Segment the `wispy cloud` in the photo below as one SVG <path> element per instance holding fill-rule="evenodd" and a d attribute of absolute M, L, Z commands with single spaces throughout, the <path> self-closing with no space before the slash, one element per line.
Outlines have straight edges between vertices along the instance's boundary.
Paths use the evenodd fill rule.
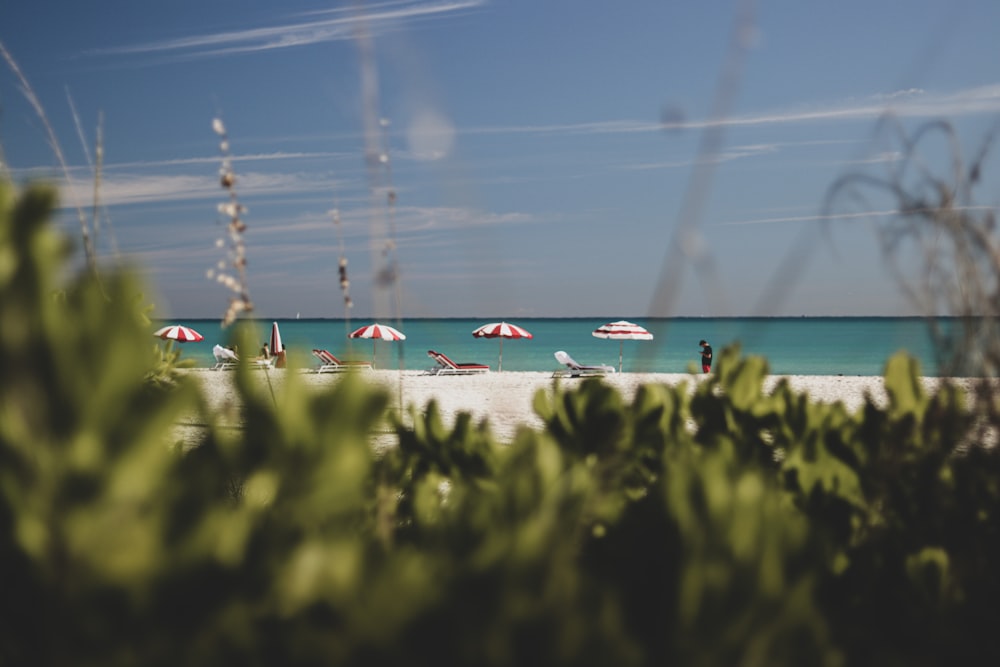
<path fill-rule="evenodd" d="M 875 96 L 866 100 L 830 105 L 827 109 L 793 110 L 737 117 L 724 121 L 736 126 L 759 124 L 802 123 L 827 119 L 873 120 L 890 111 L 900 117 L 955 117 L 975 113 L 1000 114 L 1000 83 L 944 94 L 935 94 L 914 90 Z M 141 203 L 166 203 L 220 198 L 220 191 L 215 181 L 213 168 L 202 173 L 172 174 L 168 172 L 188 166 L 211 165 L 219 163 L 219 156 L 207 155 L 166 160 L 107 164 L 104 170 L 101 197 L 106 206 Z M 262 165 L 239 175 L 241 190 L 249 196 L 264 197 L 303 195 L 312 193 L 327 198 L 336 190 L 339 196 L 350 196 L 364 184 L 359 181 L 335 182 L 328 170 L 311 169 L 306 165 L 311 161 L 354 158 L 353 152 L 275 151 L 234 156 L 232 161 L 246 165 Z M 594 135 L 661 131 L 664 127 L 658 123 L 627 120 L 554 125 L 500 126 L 458 129 L 459 134 L 569 134 Z M 819 140 L 812 142 L 778 142 L 736 145 L 716 155 L 640 162 L 618 166 L 620 170 L 648 170 L 690 167 L 698 161 L 726 162 L 764 156 L 803 145 L 832 144 L 844 142 Z M 90 193 L 92 176 L 87 166 L 72 169 L 75 190 L 79 193 Z M 50 170 L 22 169 L 12 171 L 15 177 L 59 179 Z M 896 153 L 884 153 L 857 159 L 865 163 L 888 162 L 899 159 Z M 270 166 L 283 162 L 291 165 L 278 168 L 280 173 L 268 173 Z M 685 128 L 705 127 L 708 122 L 688 121 Z M 423 224 L 441 224 L 445 217 L 436 222 L 428 220 Z M 399 151 L 397 157 L 407 159 L 405 151 Z"/>
<path fill-rule="evenodd" d="M 494 212 L 474 208 L 403 206 L 394 211 L 395 224 L 399 237 L 431 233 L 478 230 L 490 227 L 532 224 L 541 222 L 536 216 L 519 212 Z M 341 223 L 343 231 L 350 237 L 368 235 L 372 216 L 385 213 L 367 206 L 360 206 L 341 212 Z M 326 212 L 305 215 L 293 220 L 285 220 L 278 226 L 261 225 L 262 228 L 283 233 L 290 231 L 302 232 L 332 229 L 331 216 Z"/>
<path fill-rule="evenodd" d="M 895 151 L 887 151 L 865 157 L 846 161 L 840 164 L 846 165 L 866 165 L 892 163 L 902 160 L 904 156 L 901 152 Z"/>
<path fill-rule="evenodd" d="M 358 223 L 366 226 L 374 213 L 370 207 L 372 197 L 364 180 L 337 178 L 322 171 L 258 171 L 237 172 L 237 187 L 242 199 L 272 206 L 291 200 L 297 205 L 308 204 L 318 205 L 320 212 L 298 222 L 310 226 L 328 225 L 331 218 L 328 210 L 335 201 L 341 207 L 344 225 Z M 163 206 L 181 203 L 211 200 L 223 201 L 226 197 L 219 185 L 214 170 L 207 169 L 202 173 L 163 173 L 168 167 L 218 164 L 218 158 L 185 158 L 174 160 L 120 163 L 107 167 L 102 174 L 100 196 L 101 205 L 107 208 L 140 204 Z M 535 222 L 530 215 L 515 213 L 494 213 L 454 207 L 423 208 L 400 206 L 395 211 L 397 226 L 412 230 L 442 230 Z M 63 194 L 61 198 L 65 206 L 73 206 L 76 199 L 82 207 L 88 205 L 93 188 L 92 172 L 87 166 L 70 169 L 71 182 L 39 169 L 20 169 L 13 174 L 19 181 L 48 177 Z M 295 159 L 294 155 L 285 153 L 280 155 L 244 156 L 241 161 Z M 208 210 L 214 211 L 214 205 L 206 204 Z"/>
<path fill-rule="evenodd" d="M 852 220 L 876 217 L 885 217 L 897 214 L 900 211 L 890 210 L 821 215 L 817 214 L 763 218 L 734 221 L 720 222 L 716 226 L 737 226 L 791 223 L 826 222 L 836 220 Z"/>
<path fill-rule="evenodd" d="M 205 165 L 219 165 L 222 159 L 216 155 L 210 156 L 206 155 L 162 160 L 152 160 L 121 162 L 106 162 L 103 167 L 104 176 L 112 176 L 116 173 L 128 171 L 132 172 L 145 170 L 152 171 L 178 167 Z M 335 159 L 357 159 L 357 152 L 310 152 L 277 151 L 268 153 L 232 155 L 230 161 L 236 164 L 270 163 L 277 162 L 294 162 L 299 163 Z M 10 169 L 12 175 L 18 178 L 43 178 L 52 173 L 51 167 L 22 167 Z M 88 179 L 92 177 L 92 166 L 70 165 L 68 168 L 72 178 Z"/>
<path fill-rule="evenodd" d="M 437 2 L 390 2 L 374 5 L 367 10 L 339 9 L 310 14 L 308 20 L 283 23 L 278 25 L 182 37 L 174 39 L 93 50 L 84 54 L 92 56 L 151 55 L 164 56 L 178 60 L 187 60 L 299 47 L 318 43 L 353 39 L 360 25 L 372 35 L 396 29 L 405 22 L 446 16 L 482 6 L 486 0 L 452 0 Z"/>
<path fill-rule="evenodd" d="M 687 160 L 663 161 L 631 164 L 617 167 L 622 170 L 635 171 L 677 168 L 686 168 L 696 164 L 718 164 L 735 160 L 775 153 L 780 150 L 780 144 L 757 144 L 753 145 L 736 146 L 720 153 Z"/>
<path fill-rule="evenodd" d="M 740 115 L 717 119 L 688 119 L 659 122 L 631 120 L 618 120 L 559 124 L 458 128 L 460 134 L 615 134 L 659 132 L 666 130 L 696 130 L 719 126 L 734 127 L 753 127 L 826 121 L 848 121 L 873 120 L 890 113 L 900 118 L 938 117 L 944 118 L 995 113 L 1000 113 L 1000 82 L 948 93 L 932 93 L 917 89 L 878 94 L 864 99 L 852 99 L 820 106 L 802 107 Z"/>
<path fill-rule="evenodd" d="M 534 216 L 523 213 L 500 213 L 475 209 L 452 207 L 403 207 L 397 210 L 397 217 L 399 228 L 407 232 L 430 231 L 450 231 L 458 229 L 469 229 L 493 226 L 506 226 L 518 224 L 530 224 L 538 221 Z"/>
<path fill-rule="evenodd" d="M 329 246 L 339 234 L 353 247 L 367 249 L 371 239 L 370 221 L 373 215 L 385 213 L 363 204 L 342 212 L 340 233 L 334 229 L 330 212 L 322 209 L 298 214 L 291 218 L 286 215 L 250 212 L 248 233 L 252 238 L 252 244 L 263 244 L 271 250 L 294 239 L 309 253 L 315 247 L 329 253 Z M 495 212 L 472 208 L 407 206 L 399 208 L 395 214 L 397 240 L 404 241 L 408 249 L 419 247 L 451 247 L 463 232 L 476 232 L 495 227 L 543 223 L 537 216 L 519 212 Z M 180 241 L 164 239 L 162 225 L 137 225 L 130 228 L 130 248 L 159 251 Z M 162 218 L 170 229 L 176 230 L 202 226 L 207 235 L 211 235 L 214 208 L 206 206 L 203 216 L 196 216 L 193 220 L 191 211 L 171 212 Z M 215 199 L 219 194 L 213 189 L 210 196 Z"/>
<path fill-rule="evenodd" d="M 664 125 L 664 129 L 700 129 L 712 126 L 743 127 L 826 121 L 872 120 L 888 114 L 902 118 L 925 117 L 953 117 L 1000 112 L 1000 83 L 948 93 L 930 93 L 917 89 L 875 95 L 861 100 L 849 100 L 820 107 L 809 107 L 714 119 L 675 122 Z"/>
<path fill-rule="evenodd" d="M 298 152 L 276 151 L 268 153 L 233 155 L 229 159 L 234 163 L 247 163 L 310 160 L 314 159 L 318 160 L 334 158 L 356 158 L 358 153 L 350 152 Z M 108 170 L 142 168 L 155 168 L 204 164 L 214 163 L 219 164 L 221 160 L 219 156 L 205 156 L 153 161 L 119 162 L 106 164 L 104 168 Z"/>
<path fill-rule="evenodd" d="M 100 197 L 103 206 L 112 207 L 121 205 L 180 202 L 210 199 L 225 200 L 225 195 L 214 178 L 209 178 L 204 175 L 180 174 L 176 175 L 164 174 L 141 175 L 135 174 L 117 175 L 112 173 L 102 174 Z M 238 174 L 238 188 L 248 196 L 256 197 L 300 193 L 331 192 L 334 183 L 328 178 L 310 173 L 273 173 L 248 172 Z M 78 193 L 91 193 L 93 186 L 88 174 L 78 170 L 69 188 L 64 180 L 57 183 L 58 189 Z M 71 197 L 63 197 L 64 202 L 72 202 Z"/>
<path fill-rule="evenodd" d="M 794 216 L 774 217 L 722 222 L 716 223 L 717 226 L 741 226 L 750 225 L 800 223 L 841 221 L 848 221 L 864 219 L 885 218 L 902 215 L 904 213 L 896 208 L 887 210 L 878 210 L 840 213 L 834 214 L 815 214 Z M 976 212 L 993 210 L 988 206 L 969 206 L 967 207 L 957 207 L 953 210 Z M 909 211 L 910 215 L 915 211 Z"/>
<path fill-rule="evenodd" d="M 663 126 L 660 122 L 628 120 L 612 120 L 610 121 L 599 121 L 561 124 L 528 125 L 514 126 L 495 126 L 471 128 L 459 128 L 460 134 L 476 134 L 480 135 L 501 134 L 617 134 L 630 133 L 645 133 L 663 130 Z"/>

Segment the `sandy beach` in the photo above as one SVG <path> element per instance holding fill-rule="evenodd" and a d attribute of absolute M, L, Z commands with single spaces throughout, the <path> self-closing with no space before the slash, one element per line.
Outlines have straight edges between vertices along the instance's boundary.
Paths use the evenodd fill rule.
<path fill-rule="evenodd" d="M 432 399 L 436 400 L 444 418 L 450 423 L 459 412 L 470 412 L 477 422 L 487 418 L 495 434 L 502 438 L 511 437 L 519 424 L 540 427 L 541 422 L 532 410 L 532 401 L 537 389 L 550 389 L 556 385 L 571 387 L 581 383 L 580 378 L 553 378 L 550 372 L 492 372 L 480 375 L 446 376 L 428 375 L 421 371 L 374 370 L 359 372 L 365 380 L 385 388 L 393 398 L 393 407 L 424 406 Z M 860 407 L 868 394 L 881 405 L 887 400 L 883 380 L 880 376 L 768 376 L 764 388 L 769 391 L 781 378 L 787 378 L 794 390 L 808 394 L 815 400 L 826 402 L 842 401 L 850 411 Z M 196 369 L 187 371 L 200 381 L 209 404 L 213 409 L 233 414 L 236 403 L 232 372 Z M 619 389 L 628 400 L 642 384 L 660 383 L 673 386 L 686 381 L 692 386 L 708 377 L 684 374 L 614 373 L 603 377 L 606 383 Z M 253 373 L 253 377 L 265 387 L 269 380 L 274 393 L 281 392 L 289 374 L 293 373 L 305 384 L 319 389 L 342 380 L 343 374 L 319 374 L 298 370 L 272 370 Z M 927 391 L 933 391 L 940 382 L 939 378 L 922 378 Z M 956 379 L 957 383 L 971 388 L 973 379 Z"/>

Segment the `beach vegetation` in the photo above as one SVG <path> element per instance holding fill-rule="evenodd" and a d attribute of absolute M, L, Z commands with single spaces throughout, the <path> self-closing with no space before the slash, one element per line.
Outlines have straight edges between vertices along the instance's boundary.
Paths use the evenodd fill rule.
<path fill-rule="evenodd" d="M 232 163 L 229 138 L 223 121 L 219 118 L 214 118 L 212 125 L 213 131 L 219 136 L 219 147 L 222 160 L 219 173 L 220 185 L 227 194 L 227 201 L 218 204 L 218 213 L 225 221 L 226 237 L 217 240 L 216 245 L 226 250 L 226 256 L 218 262 L 217 266 L 207 270 L 207 277 L 225 287 L 231 294 L 228 305 L 222 319 L 223 327 L 231 325 L 243 314 L 253 312 L 254 306 L 250 299 L 247 278 L 247 257 L 245 235 L 247 226 L 244 220 L 247 210 L 241 203 L 236 189 L 237 179 Z"/>
<path fill-rule="evenodd" d="M 934 119 L 910 129 L 898 116 L 887 112 L 876 125 L 874 138 L 899 157 L 878 167 L 847 171 L 832 183 L 823 204 L 823 217 L 829 221 L 843 214 L 862 214 L 872 224 L 886 273 L 894 279 L 906 303 L 926 320 L 939 375 L 957 377 L 997 377 L 1000 373 L 1000 253 L 995 206 L 982 204 L 977 197 L 1000 126 L 996 120 L 968 159 L 963 153 L 961 138 L 954 125 L 946 119 Z M 982 384 L 980 410 L 993 422 L 1000 423 L 990 385 Z M 870 213 L 888 208 L 891 214 Z"/>
<path fill-rule="evenodd" d="M 176 368 L 176 352 L 153 347 L 141 276 L 125 268 L 71 271 L 72 245 L 49 225 L 56 197 L 47 187 L 0 185 L 0 562 L 4 575 L 0 605 L 0 664 L 157 665 L 441 665 L 703 665 L 993 664 L 1000 656 L 998 637 L 1000 462 L 981 403 L 946 382 L 929 394 L 913 359 L 896 356 L 885 364 L 886 405 L 868 397 L 858 411 L 814 400 L 783 382 L 765 391 L 768 362 L 730 347 L 720 352 L 712 375 L 675 386 L 647 385 L 628 400 L 598 378 L 538 392 L 533 403 L 542 427 L 522 426 L 506 441 L 467 413 L 447 422 L 434 402 L 397 411 L 386 392 L 350 375 L 317 390 L 290 369 L 279 393 L 254 379 L 246 365 L 235 370 L 239 428 L 209 408 L 199 384 Z M 201 428 L 194 443 L 178 437 L 175 426 L 194 422 Z M 237 325 L 233 340 L 252 349 L 255 342 Z"/>

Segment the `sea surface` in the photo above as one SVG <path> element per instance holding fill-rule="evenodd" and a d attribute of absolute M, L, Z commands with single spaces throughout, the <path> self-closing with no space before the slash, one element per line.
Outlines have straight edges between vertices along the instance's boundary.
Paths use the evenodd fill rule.
<path fill-rule="evenodd" d="M 620 365 L 624 372 L 686 373 L 701 367 L 699 341 L 705 338 L 714 348 L 716 360 L 725 347 L 739 344 L 742 354 L 766 357 L 773 375 L 882 375 L 887 358 L 901 350 L 918 359 L 923 376 L 939 376 L 939 372 L 927 322 L 922 318 L 868 317 L 716 318 L 627 319 L 648 329 L 655 337 L 650 341 L 617 341 L 593 337 L 594 329 L 621 318 L 526 318 L 509 321 L 532 332 L 533 339 L 483 339 L 473 337 L 472 331 L 490 320 L 453 318 L 382 321 L 404 332 L 407 340 L 396 342 L 351 339 L 347 334 L 370 321 L 334 319 L 283 319 L 277 321 L 287 353 L 302 366 L 318 365 L 311 353 L 312 348 L 325 348 L 342 359 L 374 359 L 377 369 L 426 369 L 435 365 L 427 355 L 429 349 L 439 350 L 457 362 L 488 363 L 494 371 L 552 371 L 561 368 L 553 354 L 565 349 L 578 363 Z M 223 329 L 218 320 L 184 319 L 169 322 L 193 327 L 206 337 L 203 342 L 178 344 L 184 358 L 195 359 L 197 367 L 213 365 L 212 349 L 215 343 L 228 344 L 233 328 Z M 253 355 L 267 341 L 273 320 L 248 320 L 259 341 Z"/>

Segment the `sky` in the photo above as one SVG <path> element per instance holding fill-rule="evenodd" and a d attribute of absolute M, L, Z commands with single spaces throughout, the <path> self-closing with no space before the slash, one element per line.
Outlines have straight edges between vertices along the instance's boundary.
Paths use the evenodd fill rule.
<path fill-rule="evenodd" d="M 233 293 L 218 277 L 235 274 L 220 171 L 228 158 L 245 229 L 246 286 L 257 317 L 552 317 L 920 315 L 892 267 L 908 279 L 922 274 L 919 248 L 904 245 L 888 256 L 880 243 L 899 206 L 888 184 L 921 191 L 921 175 L 954 184 L 988 144 L 1000 118 L 1000 3 L 995 0 L 684 1 L 678 0 L 388 0 L 377 2 L 222 0 L 151 3 L 128 0 L 0 2 L 0 172 L 20 186 L 43 179 L 60 187 L 62 206 L 57 221 L 80 246 L 82 210 L 101 266 L 134 265 L 145 279 L 158 317 L 221 318 Z M 971 215 L 987 215 L 1000 204 L 997 147 L 985 154 L 978 180 L 959 204 Z M 337 270 L 346 261 L 352 310 L 346 310 Z M 226 147 L 212 127 L 217 118 L 226 131 Z M 93 219 L 95 180 L 100 213 Z"/>

